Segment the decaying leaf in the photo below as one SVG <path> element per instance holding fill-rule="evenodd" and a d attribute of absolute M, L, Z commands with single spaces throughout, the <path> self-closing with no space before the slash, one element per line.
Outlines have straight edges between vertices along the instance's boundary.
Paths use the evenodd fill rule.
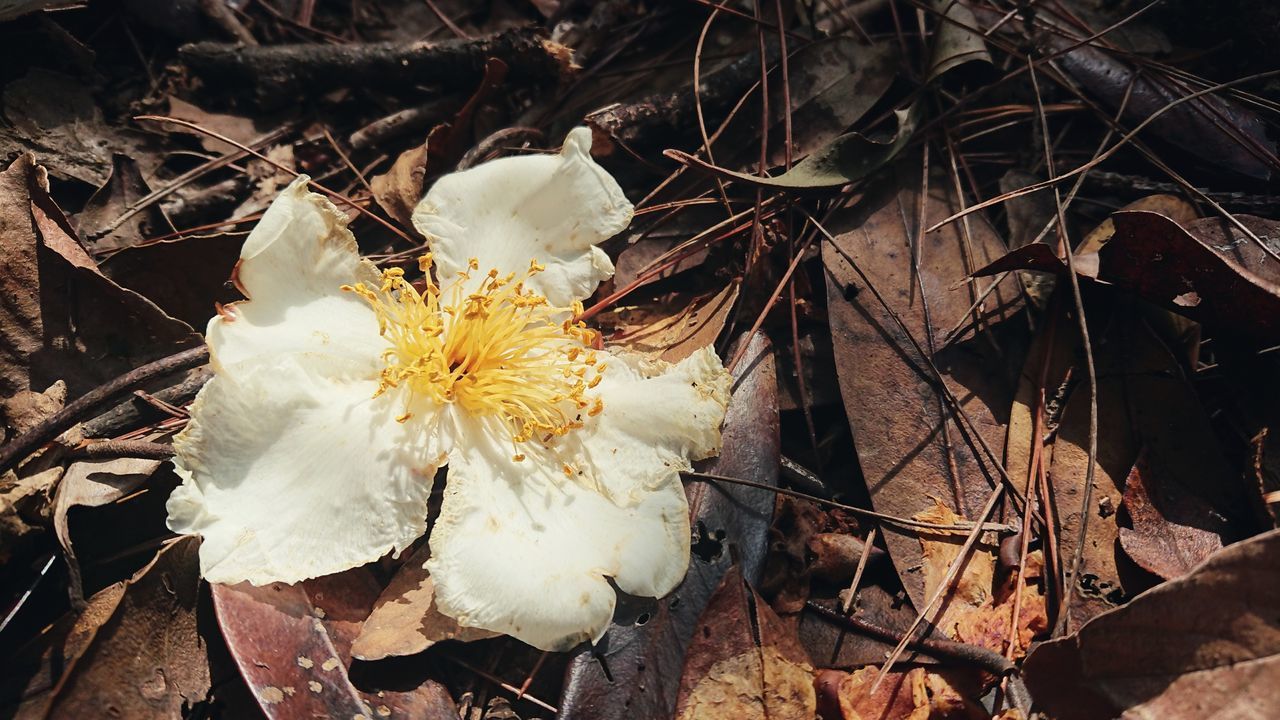
<path fill-rule="evenodd" d="M 1098 380 L 1098 460 L 1088 518 L 1078 586 L 1080 595 L 1071 605 L 1071 627 L 1126 600 L 1136 590 L 1145 589 L 1146 580 L 1125 573 L 1118 557 L 1119 531 L 1117 512 L 1122 505 L 1125 481 L 1142 447 L 1167 475 L 1168 482 L 1176 483 L 1188 494 L 1199 497 L 1222 516 L 1231 517 L 1240 491 L 1202 407 L 1175 357 L 1134 310 L 1115 313 L 1094 348 Z M 1059 545 L 1064 564 L 1070 564 L 1078 542 L 1087 467 L 1088 425 L 1088 387 L 1080 382 L 1066 399 L 1048 473 L 1060 522 Z"/>
<path fill-rule="evenodd" d="M 429 556 L 429 547 L 425 545 L 407 559 L 378 597 L 369 616 L 361 626 L 360 633 L 352 643 L 351 652 L 357 659 L 369 661 L 418 653 L 441 641 L 454 640 L 465 642 L 493 637 L 499 634 L 482 629 L 462 627 L 453 619 L 439 612 L 434 601 L 434 582 L 423 565 Z"/>
<path fill-rule="evenodd" d="M 414 228 L 412 221 L 413 209 L 422 198 L 428 155 L 427 144 L 416 145 L 401 154 L 386 173 L 374 176 L 369 180 L 374 196 L 380 207 L 405 228 Z"/>
<path fill-rule="evenodd" d="M 992 60 L 977 20 L 972 11 L 961 0 L 934 0 L 931 7 L 941 15 L 938 22 L 927 78 L 930 82 L 954 69 L 971 62 L 990 64 Z"/>
<path fill-rule="evenodd" d="M 682 585 L 633 624 L 613 624 L 598 648 L 580 650 L 570 662 L 558 718 L 600 720 L 671 716 L 679 688 L 677 681 L 700 617 L 716 587 L 737 559 L 742 577 L 759 580 L 775 497 L 770 491 L 710 481 L 686 482 L 694 534 L 690 566 Z M 761 333 L 739 340 L 748 344 L 742 360 L 735 368 L 735 380 L 723 430 L 723 445 L 719 457 L 700 466 L 705 472 L 776 485 L 780 453 L 777 399 L 778 382 L 771 345 Z"/>
<path fill-rule="evenodd" d="M 956 640 L 1002 653 L 1013 643 L 1015 658 L 1024 654 L 1035 636 L 1048 630 L 1047 609 L 1043 586 L 1035 581 L 1043 575 L 1043 561 L 1038 551 L 1029 554 L 1021 573 L 1025 579 L 1021 586 L 1017 638 L 1010 638 L 1010 626 L 1015 603 L 1013 592 L 1018 586 L 1016 573 L 997 582 L 996 569 L 996 546 L 979 541 L 973 546 L 950 588 L 943 596 L 940 613 L 933 623 L 946 635 Z M 924 562 L 925 590 L 930 596 L 942 586 L 949 569 L 958 557 L 966 534 L 958 532 L 921 534 L 921 543 Z M 917 515 L 915 519 L 938 524 L 955 524 L 961 518 L 944 505 L 936 504 L 933 508 Z"/>
<path fill-rule="evenodd" d="M 811 720 L 816 714 L 816 696 L 813 684 L 813 669 L 802 647 L 768 606 L 745 583 L 740 572 L 735 568 L 726 574 L 705 610 L 686 659 L 675 716 L 679 720 L 716 720 L 729 717 L 745 720 Z"/>
<path fill-rule="evenodd" d="M 21 390 L 40 390 L 59 380 L 66 381 L 69 397 L 75 397 L 101 383 L 146 362 L 192 346 L 200 341 L 191 327 L 168 316 L 145 297 L 125 289 L 103 276 L 77 240 L 64 216 L 48 196 L 48 175 L 25 154 L 0 175 L 0 256 L 4 257 L 3 279 L 5 296 L 14 299 L 0 310 L 0 396 L 8 397 Z"/>
<path fill-rule="evenodd" d="M 1209 503 L 1182 487 L 1167 469 L 1154 463 L 1147 452 L 1142 451 L 1126 479 L 1123 497 L 1123 507 L 1132 526 L 1119 529 L 1119 542 L 1126 555 L 1141 567 L 1165 580 L 1170 580 L 1184 575 L 1224 545 L 1223 537 L 1229 528 L 1228 522 Z"/>
<path fill-rule="evenodd" d="M 908 109 L 895 111 L 896 128 L 887 140 L 874 140 L 861 133 L 850 133 L 837 137 L 824 147 L 813 152 L 787 171 L 775 177 L 764 177 L 725 169 L 679 150 L 666 150 L 665 155 L 683 164 L 722 178 L 738 181 L 753 187 L 801 190 L 833 189 L 861 180 L 888 164 L 904 149 L 913 135 L 920 113 L 918 104 Z"/>
<path fill-rule="evenodd" d="M 1013 320 L 1021 303 L 1013 279 L 999 286 L 977 309 L 978 333 L 945 345 L 949 329 L 967 318 L 979 290 L 961 282 L 971 271 L 1004 254 L 1004 246 L 990 225 L 971 216 L 966 235 L 956 223 L 916 238 L 918 193 L 908 188 L 920 180 L 902 177 L 897 185 L 888 184 L 827 224 L 836 240 L 824 243 L 822 255 L 827 274 L 827 294 L 838 378 L 867 486 L 876 511 L 909 518 L 931 507 L 935 497 L 968 519 L 983 507 L 998 477 L 979 447 L 967 440 L 971 427 L 957 419 L 940 394 L 932 371 L 910 341 L 912 337 L 923 348 L 975 428 L 999 459 L 1003 444 L 1005 414 L 1010 406 L 1014 380 L 1011 368 L 1020 364 L 1023 329 Z M 916 533 L 886 525 L 883 529 L 890 556 L 915 607 L 924 607 L 927 597 L 921 572 L 922 552 Z M 946 180 L 935 176 L 929 185 L 923 225 L 927 227 L 955 210 L 959 204 Z"/>
<path fill-rule="evenodd" d="M 167 547 L 129 582 L 111 617 L 101 627 L 55 689 L 48 717 L 73 719 L 90 717 L 153 718 L 166 720 L 181 716 L 182 709 L 204 700 L 211 684 L 205 643 L 197 629 L 198 567 L 198 539 L 182 538 Z"/>
<path fill-rule="evenodd" d="M 892 671 L 875 686 L 881 670 L 875 666 L 869 666 L 849 674 L 841 674 L 834 688 L 838 705 L 839 718 L 823 717 L 827 720 L 927 720 L 933 718 L 965 718 L 977 720 L 989 717 L 981 706 L 969 700 L 943 675 L 919 667 L 905 671 Z"/>
<path fill-rule="evenodd" d="M 212 585 L 218 620 L 232 656 L 264 714 L 274 720 L 308 717 L 422 718 L 429 720 L 452 720 L 457 716 L 447 691 L 435 681 L 425 680 L 408 690 L 366 690 L 355 687 L 350 673 L 352 645 L 380 590 L 367 570 L 359 568 L 294 585 L 274 584 L 261 587 Z"/>
<path fill-rule="evenodd" d="M 1280 611 L 1280 531 L 1273 530 L 1220 550 L 1185 576 L 1161 585 L 1133 599 L 1128 605 L 1094 618 L 1073 635 L 1047 642 L 1030 654 L 1025 665 L 1025 678 L 1039 708 L 1062 720 L 1122 716 L 1128 718 L 1265 718 L 1280 715 L 1280 696 L 1274 691 L 1280 676 L 1280 627 L 1275 620 Z"/>
<path fill-rule="evenodd" d="M 1280 274 L 1275 269 L 1278 264 L 1254 241 L 1224 220 L 1207 218 L 1190 223 L 1185 229 L 1169 218 L 1150 212 L 1124 212 L 1113 215 L 1116 231 L 1113 239 L 1099 250 L 1099 278 L 1133 290 L 1145 298 L 1235 338 L 1254 345 L 1274 344 L 1280 337 Z M 1235 217 L 1275 251 L 1276 222 L 1239 214 Z"/>
<path fill-rule="evenodd" d="M 649 317 L 641 324 L 623 324 L 610 338 L 610 342 L 623 344 L 629 349 L 651 355 L 668 362 L 678 362 L 702 348 L 713 344 L 728 321 L 738 295 L 739 284 L 734 281 L 718 292 L 695 297 L 685 306 L 676 308 L 673 313 L 660 313 L 655 317 Z"/>

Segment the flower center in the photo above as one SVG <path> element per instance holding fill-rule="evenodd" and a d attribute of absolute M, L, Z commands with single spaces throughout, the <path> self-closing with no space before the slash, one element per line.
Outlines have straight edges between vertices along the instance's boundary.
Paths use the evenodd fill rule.
<path fill-rule="evenodd" d="M 596 415 L 602 410 L 603 402 L 586 394 L 599 383 L 605 367 L 591 348 L 594 332 L 566 318 L 581 312 L 580 302 L 572 308 L 551 307 L 545 298 L 524 286 L 524 281 L 545 269 L 533 261 L 523 279 L 516 281 L 514 272 L 505 276 L 492 269 L 473 293 L 463 288 L 478 266 L 476 260 L 443 292 L 430 278 L 431 257 L 428 253 L 418 262 L 427 279 L 422 293 L 404 278 L 403 268 L 384 270 L 381 286 L 374 289 L 362 283 L 343 287 L 367 300 L 379 319 L 381 335 L 389 341 L 377 396 L 391 388 L 407 385 L 413 396 L 426 396 L 438 403 L 456 403 L 474 416 L 500 417 L 509 428 L 515 442 L 556 437 L 582 425 L 581 414 Z M 407 410 L 398 420 L 404 422 L 411 416 Z"/>

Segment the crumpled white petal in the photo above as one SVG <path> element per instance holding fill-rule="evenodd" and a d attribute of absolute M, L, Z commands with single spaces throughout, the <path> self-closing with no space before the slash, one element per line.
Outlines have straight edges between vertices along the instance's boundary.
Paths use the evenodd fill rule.
<path fill-rule="evenodd" d="M 307 190 L 307 177 L 300 176 L 274 201 L 244 243 L 236 279 L 249 300 L 232 305 L 210 321 L 206 337 L 216 362 L 227 367 L 248 359 L 285 353 L 306 352 L 357 360 L 376 374 L 386 342 L 380 338 L 377 320 L 369 305 L 354 294 L 342 291 L 340 286 L 360 281 L 378 283 L 379 274 L 372 264 L 360 258 L 354 237 L 347 228 L 347 217 L 325 198 Z"/>
<path fill-rule="evenodd" d="M 506 633 L 543 650 L 565 650 L 584 640 L 599 641 L 612 616 L 617 598 L 606 577 L 628 593 L 659 598 L 680 583 L 688 567 L 690 538 L 687 502 L 678 471 L 690 468 L 689 461 L 716 453 L 731 380 L 712 350 L 705 349 L 675 366 L 617 357 L 599 387 L 605 410 L 546 450 L 532 442 L 519 445 L 525 461 L 514 462 L 512 443 L 482 421 L 459 419 L 459 443 L 450 454 L 449 477 L 441 512 L 430 537 L 432 557 L 426 564 L 435 580 L 438 608 L 463 624 Z M 576 478 L 565 477 L 565 464 Z"/>
<path fill-rule="evenodd" d="M 168 499 L 169 528 L 178 533 L 203 535 L 200 557 L 202 575 L 211 582 L 294 582 L 352 568 L 408 546 L 425 531 L 428 497 L 435 471 L 444 455 L 429 423 L 396 423 L 405 401 L 393 390 L 375 399 L 376 380 L 352 381 L 350 369 L 329 366 L 336 362 L 303 353 L 242 362 L 233 373 L 219 373 L 203 388 L 192 409 L 193 422 L 175 440 L 179 467 L 186 480 Z"/>
<path fill-rule="evenodd" d="M 502 158 L 438 179 L 414 211 L 413 223 L 428 239 L 442 282 L 467 268 L 469 259 L 477 258 L 480 270 L 471 281 L 476 284 L 489 269 L 522 274 L 534 259 L 547 268 L 525 284 L 546 297 L 553 306 L 566 307 L 591 295 L 600 281 L 612 276 L 614 268 L 607 255 L 595 245 L 627 228 L 634 211 L 617 182 L 590 157 L 591 131 L 581 127 L 570 131 L 559 154 Z"/>

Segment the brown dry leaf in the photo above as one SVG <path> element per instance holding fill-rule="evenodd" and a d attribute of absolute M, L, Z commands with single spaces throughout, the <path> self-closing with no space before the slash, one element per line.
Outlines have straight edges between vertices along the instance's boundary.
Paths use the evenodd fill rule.
<path fill-rule="evenodd" d="M 1016 574 L 996 584 L 996 545 L 980 540 L 970 551 L 959 575 L 943 598 L 941 612 L 933 623 L 946 635 L 958 641 L 987 648 L 998 653 L 1004 653 L 1010 641 L 1009 634 L 1014 604 L 1013 590 L 1016 586 Z M 1019 608 L 1019 624 L 1014 653 L 1016 658 L 1024 653 L 1034 637 L 1048 630 L 1047 606 L 1042 587 L 1032 580 L 1043 575 L 1043 560 L 1038 550 L 1029 554 L 1023 572 L 1026 579 L 1022 587 L 1022 598 Z M 965 540 L 965 532 L 921 533 L 926 590 L 931 595 L 939 588 Z M 962 519 L 939 502 L 933 509 L 919 514 L 915 519 L 938 524 L 953 524 Z"/>
<path fill-rule="evenodd" d="M 797 630 L 800 640 L 816 663 L 824 667 L 848 669 L 882 662 L 893 649 L 895 644 L 838 626 L 810 612 L 799 615 Z M 854 616 L 875 626 L 895 631 L 901 635 L 915 619 L 916 612 L 900 591 L 892 592 L 879 585 L 864 583 L 858 590 Z M 932 662 L 932 659 L 906 650 L 901 662 L 912 664 Z M 840 611 L 840 599 L 810 599 L 814 603 L 835 611 Z"/>
<path fill-rule="evenodd" d="M 1268 345 L 1280 339 L 1280 273 L 1274 260 L 1258 244 L 1222 219 L 1207 218 L 1192 222 L 1184 228 L 1171 219 L 1152 212 L 1123 212 L 1112 215 L 1116 228 L 1114 238 L 1100 249 L 1098 278 L 1132 290 L 1146 299 L 1252 345 Z M 1273 252 L 1277 249 L 1274 238 L 1280 233 L 1280 223 L 1247 215 L 1235 215 L 1236 219 L 1270 244 Z"/>
<path fill-rule="evenodd" d="M 417 678 L 408 690 L 366 690 L 355 686 L 349 673 L 352 644 L 380 591 L 367 569 L 359 568 L 294 585 L 274 584 L 258 587 L 247 584 L 212 586 L 218 621 L 229 649 L 260 708 L 272 720 L 315 717 L 420 718 L 427 720 L 455 720 L 456 712 L 447 691 L 436 682 Z M 395 682 L 381 673 L 376 680 Z"/>
<path fill-rule="evenodd" d="M 670 718 L 676 705 L 682 666 L 707 604 L 726 573 L 735 565 L 750 582 L 760 578 L 776 494 L 768 490 L 690 478 L 686 484 L 694 536 L 689 568 L 683 583 L 667 597 L 659 600 L 646 622 L 612 624 L 599 648 L 583 648 L 571 659 L 557 717 L 562 719 L 627 720 L 640 717 Z M 719 457 L 696 465 L 701 471 L 776 486 L 780 453 L 777 376 L 773 348 L 763 333 L 739 339 L 748 346 L 735 371 L 735 380 L 723 428 L 723 444 Z"/>
<path fill-rule="evenodd" d="M 1273 530 L 1221 550 L 1183 577 L 1161 585 L 1133 599 L 1128 605 L 1094 618 L 1073 635 L 1042 644 L 1027 658 L 1023 673 L 1038 707 L 1061 720 L 1107 717 L 1188 719 L 1280 717 L 1280 695 L 1275 692 L 1280 676 L 1280 556 L 1280 531 Z"/>
<path fill-rule="evenodd" d="M 70 465 L 58 486 L 54 502 L 53 526 L 71 573 L 71 591 L 78 599 L 83 595 L 77 558 L 72 542 L 68 519 L 70 509 L 77 506 L 98 507 L 112 503 L 131 493 L 148 481 L 164 462 L 160 460 L 122 457 L 110 459 L 78 461 Z"/>
<path fill-rule="evenodd" d="M 1190 493 L 1172 478 L 1166 469 L 1155 464 L 1147 452 L 1141 452 L 1127 478 L 1122 501 L 1132 526 L 1119 529 L 1120 545 L 1128 557 L 1146 570 L 1167 581 L 1184 575 L 1224 545 L 1223 536 L 1230 530 L 1224 518 L 1218 515 L 1210 504 Z"/>
<path fill-rule="evenodd" d="M 816 695 L 813 683 L 813 669 L 803 648 L 768 606 L 745 583 L 740 572 L 736 568 L 727 573 L 705 610 L 685 663 L 675 715 L 678 720 L 718 720 L 725 717 L 746 720 L 812 720 L 816 713 Z"/>
<path fill-rule="evenodd" d="M 1079 596 L 1071 604 L 1070 628 L 1120 603 L 1147 585 L 1147 579 L 1124 573 L 1118 560 L 1119 530 L 1117 513 L 1122 503 L 1125 480 L 1144 445 L 1151 459 L 1168 473 L 1169 481 L 1208 503 L 1219 514 L 1227 515 L 1238 502 L 1238 484 L 1206 415 L 1177 360 L 1135 310 L 1121 311 L 1112 317 L 1094 346 L 1098 383 L 1098 461 L 1090 507 L 1080 575 L 1077 580 Z M 1081 382 L 1067 395 L 1048 473 L 1060 522 L 1059 554 L 1068 570 L 1076 551 L 1087 468 L 1088 426 L 1088 387 Z"/>
<path fill-rule="evenodd" d="M 231 277 L 244 240 L 243 236 L 232 234 L 220 234 L 149 243 L 123 249 L 103 261 L 101 269 L 110 279 L 124 287 L 142 293 L 173 317 L 198 328 L 203 328 L 214 314 L 218 303 L 227 304 L 241 297 L 226 279 Z M 180 274 L 174 268 L 183 268 Z"/>
<path fill-rule="evenodd" d="M 7 676 L 1 684 L 3 695 L 0 715 L 18 720 L 33 720 L 46 717 L 49 705 L 53 698 L 52 692 L 65 668 L 73 664 L 92 640 L 101 626 L 114 614 L 126 587 L 126 583 L 120 582 L 109 586 L 90 597 L 84 610 L 68 612 L 38 638 L 5 663 Z"/>
<path fill-rule="evenodd" d="M 0 397 L 9 397 L 22 390 L 42 389 L 61 379 L 66 381 L 69 397 L 77 397 L 89 389 L 146 362 L 193 346 L 201 341 L 191 327 L 168 316 L 146 298 L 120 286 L 103 276 L 78 242 L 65 219 L 49 197 L 47 173 L 28 155 L 23 155 L 0 175 L 0 255 L 3 259 L 0 276 L 6 296 L 15 299 L 0 310 Z"/>
<path fill-rule="evenodd" d="M 132 211 L 139 201 L 151 193 L 152 189 L 142 174 L 136 161 L 127 156 L 115 155 L 112 159 L 110 178 L 89 198 L 82 211 L 75 217 L 78 231 L 95 253 L 100 256 L 129 247 L 140 245 L 147 239 L 167 234 L 175 229 L 157 202 L 121 222 L 121 218 Z"/>
<path fill-rule="evenodd" d="M 1199 215 L 1192 205 L 1178 195 L 1156 194 L 1139 199 L 1122 207 L 1119 212 L 1141 211 L 1158 213 L 1183 226 L 1197 219 Z M 1113 219 L 1109 216 L 1085 237 L 1075 250 L 1077 257 L 1097 252 L 1115 236 L 1115 225 Z"/>
<path fill-rule="evenodd" d="M 388 585 L 378 597 L 369 616 L 362 625 L 360 633 L 352 643 L 351 654 L 358 659 L 369 661 L 418 653 L 441 641 L 452 640 L 466 642 L 494 637 L 501 634 L 477 628 L 462 627 L 453 619 L 440 613 L 434 602 L 434 583 L 424 565 L 429 556 L 429 547 L 423 544 L 398 570 Z"/>
<path fill-rule="evenodd" d="M 251 144 L 259 134 L 252 119 L 242 116 L 207 111 L 189 102 L 170 96 L 168 100 L 170 117 L 186 120 L 246 145 Z M 238 150 L 235 146 L 189 128 L 170 123 L 162 126 L 165 131 L 187 133 L 196 136 L 204 149 L 211 153 L 221 154 Z"/>
<path fill-rule="evenodd" d="M 713 344 L 725 327 L 737 299 L 739 283 L 734 281 L 718 292 L 694 297 L 684 307 L 677 306 L 674 312 L 659 312 L 656 317 L 648 316 L 642 324 L 623 324 L 610 338 L 610 343 L 621 343 L 629 349 L 674 363 L 688 357 L 698 350 Z"/>
<path fill-rule="evenodd" d="M 205 644 L 198 631 L 196 610 L 199 582 L 197 553 L 199 541 L 189 536 L 174 542 L 130 580 L 110 619 L 104 623 L 55 690 L 48 717 L 52 719 L 97 717 L 148 718 L 167 719 L 181 716 L 183 708 L 204 700 L 210 688 L 210 676 Z"/>
<path fill-rule="evenodd" d="M 840 716 L 845 720 L 929 720 L 935 718 L 986 720 L 989 716 L 980 705 L 966 698 L 945 676 L 924 668 L 916 668 L 906 671 L 891 671 L 871 692 L 879 675 L 879 667 L 869 666 L 850 674 L 843 674 L 837 687 Z"/>
<path fill-rule="evenodd" d="M 427 144 L 423 143 L 406 151 L 399 156 L 387 173 L 374 176 L 369 180 L 375 200 L 385 212 L 405 228 L 413 228 L 412 218 L 413 210 L 423 196 L 423 188 L 428 156 Z"/>
<path fill-rule="evenodd" d="M 999 459 L 1003 445 L 1005 417 L 1011 402 L 1025 324 L 1013 319 L 1021 306 L 1016 280 L 1009 279 L 994 291 L 981 309 L 981 330 L 943 347 L 948 330 L 964 319 L 979 290 L 963 281 L 971 272 L 1006 253 L 1001 239 L 980 216 L 969 216 L 967 241 L 960 223 L 952 223 L 915 241 L 918 178 L 903 165 L 899 183 L 886 183 L 852 209 L 833 218 L 828 225 L 836 241 L 824 243 L 822 255 L 827 272 L 827 294 L 839 381 L 864 476 L 876 511 L 907 518 L 933 506 L 930 497 L 940 498 L 961 517 L 971 517 L 983 507 L 999 474 L 963 439 L 972 434 L 944 407 L 931 372 L 898 325 L 851 265 L 855 262 L 925 351 L 939 346 L 931 358 L 968 417 Z M 885 541 L 904 586 L 917 608 L 925 605 L 924 580 L 918 569 L 923 557 L 915 531 L 885 526 Z M 948 178 L 934 176 L 930 182 L 923 225 L 940 221 L 960 207 Z M 919 282 L 912 259 L 918 258 Z"/>

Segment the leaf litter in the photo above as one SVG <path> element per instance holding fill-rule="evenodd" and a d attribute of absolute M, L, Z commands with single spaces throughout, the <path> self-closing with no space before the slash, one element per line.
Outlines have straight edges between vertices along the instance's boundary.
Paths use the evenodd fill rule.
<path fill-rule="evenodd" d="M 1186 3 L 1002 3 L 980 0 L 665 5 L 385 0 L 347 5 L 273 1 L 74 6 L 26 1 L 0 11 L 5 58 L 0 125 L 0 422 L 0 635 L 3 712 L 24 718 L 133 717 L 800 718 L 1267 717 L 1278 705 L 1271 589 L 1280 488 L 1278 452 L 1280 272 L 1274 47 L 1240 28 L 1275 22 L 1265 3 L 1241 2 L 1234 12 Z M 673 362 L 711 345 L 736 374 L 721 454 L 684 477 L 692 515 L 689 575 L 668 598 L 624 598 L 602 643 L 558 655 L 462 626 L 434 608 L 433 581 L 422 568 L 427 548 L 296 586 L 211 586 L 199 580 L 195 542 L 164 530 L 164 500 L 177 482 L 167 459 L 195 393 L 209 377 L 199 331 L 238 294 L 233 275 L 243 237 L 296 172 L 311 175 L 353 220 L 365 256 L 398 268 L 422 252 L 411 209 L 440 176 L 491 158 L 547 151 L 565 129 L 586 122 L 594 131 L 593 151 L 638 207 L 631 229 L 604 246 L 619 272 L 585 303 L 607 343 Z"/>

